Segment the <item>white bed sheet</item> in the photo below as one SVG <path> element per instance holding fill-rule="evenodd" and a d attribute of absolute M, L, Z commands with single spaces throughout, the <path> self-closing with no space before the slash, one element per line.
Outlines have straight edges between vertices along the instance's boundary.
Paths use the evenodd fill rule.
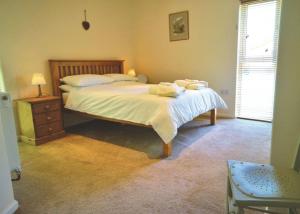
<path fill-rule="evenodd" d="M 198 90 L 186 90 L 183 94 L 176 98 L 162 97 L 155 95 L 148 94 L 149 87 L 152 85 L 128 81 L 123 82 L 117 82 L 110 84 L 100 85 L 88 87 L 70 92 L 66 101 L 65 108 L 98 116 L 114 119 L 122 120 L 147 125 L 151 125 L 153 128 L 165 143 L 169 143 L 177 134 L 177 129 L 182 125 L 192 120 L 199 115 L 215 108 L 228 108 L 223 100 L 216 92 L 209 88 Z"/>

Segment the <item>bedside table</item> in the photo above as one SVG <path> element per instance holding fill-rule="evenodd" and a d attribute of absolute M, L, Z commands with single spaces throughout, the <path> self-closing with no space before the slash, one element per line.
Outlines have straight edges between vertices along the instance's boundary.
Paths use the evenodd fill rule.
<path fill-rule="evenodd" d="M 46 97 L 29 98 L 17 100 L 17 109 L 19 118 L 19 122 L 21 134 L 20 139 L 21 137 L 22 142 L 29 143 L 34 145 L 38 145 L 64 136 L 65 134 L 63 127 L 62 119 L 61 106 L 61 101 L 60 97 L 48 96 L 44 96 Z"/>

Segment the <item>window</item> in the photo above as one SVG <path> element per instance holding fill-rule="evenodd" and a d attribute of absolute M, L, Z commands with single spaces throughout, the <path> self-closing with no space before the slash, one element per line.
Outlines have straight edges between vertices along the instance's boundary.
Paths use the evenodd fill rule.
<path fill-rule="evenodd" d="M 278 40 L 280 11 L 280 0 L 261 0 L 259 1 L 247 1 L 241 5 L 240 12 L 239 43 L 238 57 L 237 86 L 237 98 L 236 102 L 237 116 L 243 118 L 268 121 L 272 121 L 274 100 L 275 82 L 277 63 Z"/>

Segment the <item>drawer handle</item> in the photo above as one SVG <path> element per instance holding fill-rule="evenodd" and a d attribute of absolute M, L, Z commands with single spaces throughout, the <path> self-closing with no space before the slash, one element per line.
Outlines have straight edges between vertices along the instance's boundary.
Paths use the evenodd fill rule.
<path fill-rule="evenodd" d="M 43 108 L 48 109 L 50 108 L 50 105 L 47 105 Z"/>
<path fill-rule="evenodd" d="M 49 116 L 48 115 L 47 120 L 51 120 L 53 118 Z"/>
<path fill-rule="evenodd" d="M 50 126 L 48 129 L 49 132 L 53 131 L 53 130 Z"/>

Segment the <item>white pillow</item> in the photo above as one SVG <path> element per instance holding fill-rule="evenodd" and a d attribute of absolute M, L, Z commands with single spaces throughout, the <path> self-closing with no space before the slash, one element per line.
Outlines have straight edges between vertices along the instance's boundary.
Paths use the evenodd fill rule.
<path fill-rule="evenodd" d="M 77 75 L 67 76 L 61 79 L 63 82 L 69 85 L 77 87 L 88 86 L 100 84 L 110 83 L 114 81 L 114 79 L 104 75 L 89 74 L 86 74 L 82 75 Z"/>
<path fill-rule="evenodd" d="M 135 77 L 124 74 L 105 74 L 105 76 L 107 76 L 111 78 L 115 81 L 135 81 L 139 80 Z"/>
<path fill-rule="evenodd" d="M 60 85 L 59 87 L 62 91 L 67 92 L 71 92 L 71 91 L 80 89 L 82 87 L 76 87 L 69 85 Z"/>

